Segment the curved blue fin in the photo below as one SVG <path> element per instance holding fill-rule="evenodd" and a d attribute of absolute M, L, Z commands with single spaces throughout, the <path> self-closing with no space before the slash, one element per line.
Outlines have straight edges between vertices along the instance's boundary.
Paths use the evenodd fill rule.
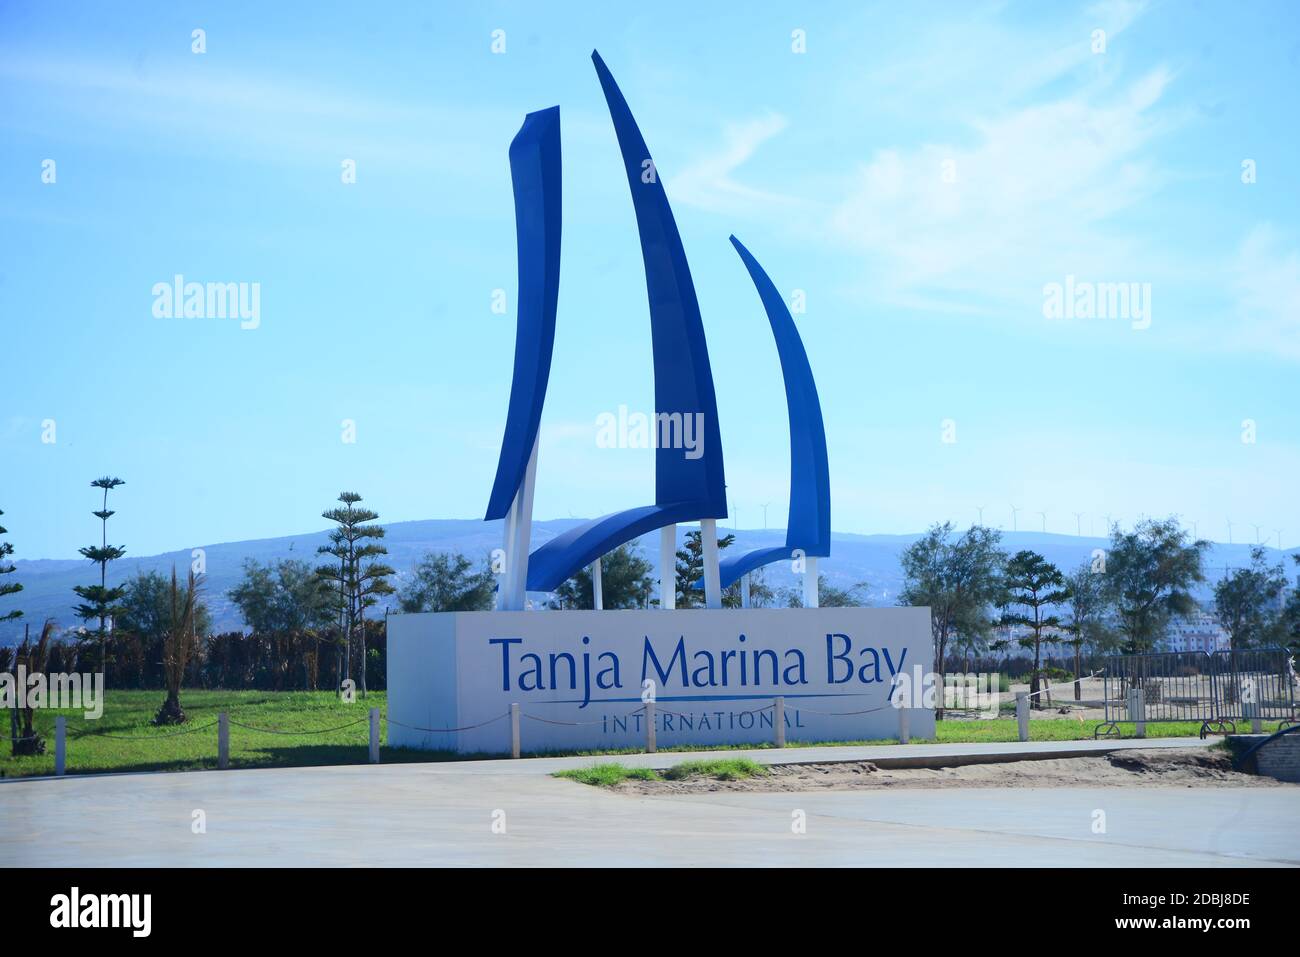
<path fill-rule="evenodd" d="M 561 150 L 559 106 L 528 114 L 509 148 L 516 218 L 518 274 L 518 301 L 514 369 L 506 426 L 496 474 L 485 519 L 504 519 L 520 488 L 539 429 L 552 358 L 558 295 L 561 231 Z"/>

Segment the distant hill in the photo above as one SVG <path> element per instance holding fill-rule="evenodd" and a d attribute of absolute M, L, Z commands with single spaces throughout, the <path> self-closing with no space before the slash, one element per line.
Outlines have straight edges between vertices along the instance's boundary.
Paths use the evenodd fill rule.
<path fill-rule="evenodd" d="M 21 638 L 23 621 L 35 627 L 51 616 L 63 628 L 75 627 L 73 585 L 90 583 L 96 576 L 89 561 L 78 559 L 17 560 L 14 578 L 24 585 L 24 591 L 5 600 L 3 611 L 21 607 L 26 617 L 17 623 L 0 624 L 0 644 L 11 644 Z M 243 562 L 250 558 L 265 562 L 291 557 L 317 564 L 316 548 L 327 541 L 328 530 L 305 534 L 205 546 L 207 568 L 206 597 L 217 630 L 238 630 L 243 624 L 227 593 L 241 579 Z M 872 604 L 893 604 L 902 584 L 897 556 L 920 535 L 865 535 L 835 533 L 831 558 L 821 560 L 821 572 L 830 583 L 843 587 L 864 581 Z M 385 540 L 400 586 L 420 557 L 428 551 L 460 551 L 473 558 L 485 557 L 501 543 L 501 523 L 475 520 L 424 520 L 389 524 Z M 1032 532 L 1003 532 L 1003 547 L 1008 550 L 1035 549 L 1063 569 L 1071 569 L 1090 558 L 1094 549 L 1106 546 L 1105 539 Z M 110 585 L 142 572 L 155 571 L 168 575 L 173 564 L 183 573 L 192 559 L 188 550 L 143 557 L 128 555 L 111 566 Z M 1207 561 L 1212 582 L 1221 576 L 1223 567 L 1239 567 L 1249 562 L 1250 545 L 1214 545 Z M 749 549 L 783 544 L 785 529 L 740 529 L 732 548 Z M 534 547 L 583 521 L 567 518 L 533 523 L 532 539 Z M 767 580 L 774 588 L 794 587 L 798 582 L 786 563 L 767 567 Z M 643 554 L 658 570 L 658 533 L 653 533 L 639 541 Z M 679 527 L 679 542 L 691 526 Z M 1201 596 L 1208 599 L 1208 587 Z"/>

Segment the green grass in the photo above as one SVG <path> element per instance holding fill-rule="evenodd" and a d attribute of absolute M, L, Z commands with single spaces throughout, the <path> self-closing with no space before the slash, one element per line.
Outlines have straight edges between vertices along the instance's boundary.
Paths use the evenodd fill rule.
<path fill-rule="evenodd" d="M 589 785 L 603 787 L 612 787 L 627 779 L 650 780 L 660 780 L 659 773 L 651 769 L 639 768 L 631 768 L 616 762 L 595 764 L 591 767 L 555 772 L 554 777 L 572 780 Z"/>
<path fill-rule="evenodd" d="M 726 758 L 722 759 L 684 761 L 664 771 L 662 776 L 669 780 L 679 780 L 694 776 L 705 776 L 725 781 L 740 780 L 770 773 L 767 766 L 746 758 Z"/>
<path fill-rule="evenodd" d="M 611 787 L 630 779 L 653 781 L 665 780 L 676 781 L 695 776 L 704 776 L 724 781 L 738 780 L 769 773 L 767 766 L 746 758 L 726 758 L 722 759 L 683 761 L 661 772 L 644 768 L 631 768 L 616 762 L 599 763 L 585 768 L 556 772 L 552 776 L 598 787 Z"/>
<path fill-rule="evenodd" d="M 54 716 L 65 714 L 68 728 L 66 766 L 68 774 L 160 770 L 197 770 L 217 767 L 217 712 L 230 712 L 230 762 L 232 767 L 280 767 L 360 763 L 368 761 L 368 708 L 386 709 L 386 694 L 374 691 L 365 699 L 346 705 L 330 692 L 182 691 L 181 701 L 189 719 L 186 724 L 169 728 L 154 727 L 151 722 L 166 693 L 162 691 L 121 690 L 106 694 L 104 714 L 97 720 L 86 720 L 80 711 L 37 710 L 35 718 L 36 729 L 46 737 L 47 754 L 13 758 L 7 738 L 8 720 L 4 721 L 5 738 L 0 738 L 0 777 L 54 774 Z M 389 762 L 447 759 L 451 754 L 385 747 L 382 758 Z M 237 722 L 268 731 L 255 731 L 237 726 Z M 298 733 L 277 735 L 269 730 Z"/>
<path fill-rule="evenodd" d="M 61 713 L 68 717 L 67 770 L 69 774 L 135 771 L 215 769 L 217 761 L 217 712 L 224 710 L 232 715 L 230 762 L 233 768 L 308 766 L 366 763 L 368 756 L 367 708 L 374 706 L 386 711 L 386 693 L 373 691 L 367 700 L 345 705 L 332 692 L 182 691 L 182 702 L 191 720 L 178 728 L 155 728 L 150 721 L 164 698 L 164 691 L 118 691 L 107 693 L 103 717 L 89 722 L 79 712 L 44 710 L 36 712 L 37 729 L 47 737 L 47 755 L 12 758 L 7 741 L 0 737 L 0 776 L 9 777 L 53 774 L 54 717 Z M 939 721 L 935 739 L 913 739 L 914 743 L 1008 742 L 1018 740 L 1015 719 Z M 1032 719 L 1029 734 L 1032 741 L 1090 740 L 1096 723 L 1062 719 Z M 467 755 L 385 747 L 381 756 L 384 762 L 424 762 L 499 757 L 503 754 Z M 1198 735 L 1199 722 L 1147 724 L 1149 738 Z M 676 753 L 765 748 L 761 745 L 683 745 L 660 749 Z M 547 752 L 554 755 L 607 756 L 642 752 L 638 746 L 621 749 Z M 888 739 L 857 739 L 815 744 L 788 742 L 793 748 L 829 745 L 875 745 L 895 743 Z M 1133 725 L 1121 724 L 1122 737 L 1134 737 Z"/>

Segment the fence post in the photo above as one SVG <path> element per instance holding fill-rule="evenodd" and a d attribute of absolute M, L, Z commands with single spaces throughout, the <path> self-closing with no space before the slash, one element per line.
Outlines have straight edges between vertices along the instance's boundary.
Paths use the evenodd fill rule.
<path fill-rule="evenodd" d="M 785 738 L 784 703 L 784 696 L 777 696 L 774 700 L 773 718 L 775 747 L 780 748 L 784 748 L 786 743 Z"/>
<path fill-rule="evenodd" d="M 910 741 L 910 732 L 909 709 L 905 707 L 898 707 L 899 726 L 898 739 L 900 744 L 908 744 Z"/>
<path fill-rule="evenodd" d="M 56 733 L 55 752 L 55 776 L 64 776 L 66 769 L 66 716 L 56 716 L 55 729 Z"/>
<path fill-rule="evenodd" d="M 1136 731 L 1136 737 L 1143 739 L 1146 735 L 1144 708 L 1144 691 L 1140 688 L 1130 686 L 1128 694 L 1128 703 L 1129 717 L 1135 723 Z"/>
<path fill-rule="evenodd" d="M 511 757 L 515 759 L 520 758 L 521 752 L 520 721 L 520 707 L 518 703 L 512 703 L 510 707 L 511 731 Z"/>
<path fill-rule="evenodd" d="M 371 707 L 369 711 L 369 763 L 380 763 L 380 715 L 378 707 Z"/>
<path fill-rule="evenodd" d="M 1016 692 L 1016 711 L 1019 741 L 1026 743 L 1029 739 L 1029 701 L 1027 692 Z"/>
<path fill-rule="evenodd" d="M 229 733 L 228 712 L 223 711 L 218 714 L 218 769 L 224 770 L 229 768 Z"/>
<path fill-rule="evenodd" d="M 657 749 L 656 740 L 655 717 L 655 703 L 652 699 L 645 703 L 646 731 L 646 749 L 647 753 L 655 753 Z"/>

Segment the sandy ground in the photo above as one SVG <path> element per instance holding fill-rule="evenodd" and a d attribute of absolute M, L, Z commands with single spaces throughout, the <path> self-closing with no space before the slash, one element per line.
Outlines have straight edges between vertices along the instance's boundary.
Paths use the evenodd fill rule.
<path fill-rule="evenodd" d="M 1296 787 L 1270 778 L 1234 771 L 1226 751 L 1199 748 L 1176 750 L 1129 750 L 1105 756 L 979 764 L 940 769 L 882 769 L 869 762 L 773 766 L 770 773 L 738 781 L 721 781 L 700 776 L 677 781 L 627 780 L 611 789 L 620 793 L 653 795 L 719 792 L 797 792 L 829 789 L 936 788 L 1031 788 L 1119 786 L 1150 787 Z"/>

